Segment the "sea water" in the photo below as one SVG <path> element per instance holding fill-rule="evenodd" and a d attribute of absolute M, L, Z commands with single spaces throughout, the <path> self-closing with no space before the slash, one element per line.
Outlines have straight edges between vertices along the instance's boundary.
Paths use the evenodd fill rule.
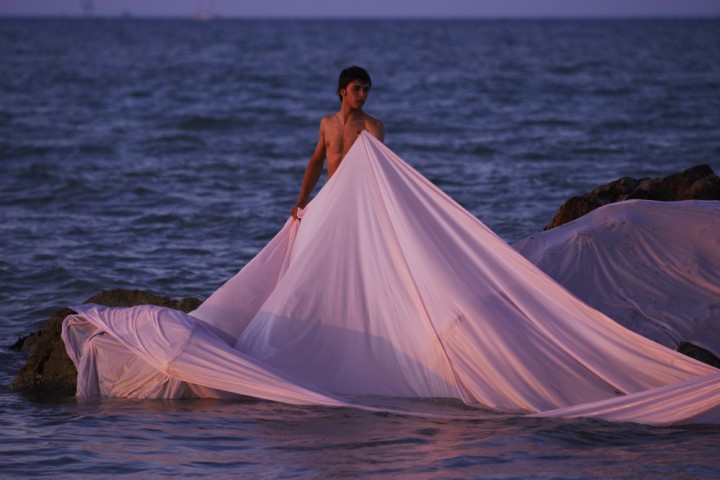
<path fill-rule="evenodd" d="M 541 230 L 565 199 L 622 176 L 663 176 L 702 163 L 720 172 L 720 20 L 256 20 L 28 19 L 0 18 L 0 346 L 0 387 L 9 385 L 25 358 L 5 347 L 44 324 L 52 311 L 84 300 L 105 288 L 137 288 L 171 296 L 205 298 L 253 257 L 284 223 L 297 195 L 305 166 L 316 145 L 319 118 L 338 109 L 337 74 L 354 63 L 368 69 L 374 82 L 365 110 L 384 121 L 388 146 L 510 243 Z M 168 477 L 657 478 L 712 478 L 720 475 L 718 427 L 663 428 L 585 420 L 530 419 L 489 413 L 476 419 L 462 419 L 467 409 L 452 402 L 426 402 L 422 408 L 447 414 L 444 418 L 413 417 L 252 401 L 79 401 L 62 395 L 1 392 L 0 397 L 0 477 Z"/>

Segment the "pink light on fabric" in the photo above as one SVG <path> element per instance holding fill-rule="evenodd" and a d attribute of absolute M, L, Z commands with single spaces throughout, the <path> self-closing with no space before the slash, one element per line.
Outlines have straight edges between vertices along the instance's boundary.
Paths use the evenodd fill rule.
<path fill-rule="evenodd" d="M 290 218 L 274 239 L 246 266 L 189 315 L 149 305 L 122 310 L 83 305 L 64 323 L 63 338 L 78 369 L 78 396 L 155 397 L 246 395 L 288 403 L 339 406 L 359 406 L 345 398 L 358 395 L 453 398 L 499 411 L 563 416 L 594 415 L 602 418 L 655 423 L 720 422 L 719 371 L 633 333 L 575 298 L 368 133 L 363 131 L 335 174 L 303 212 L 301 222 Z M 646 414 L 671 397 L 677 406 L 654 417 Z M 643 408 L 625 409 L 621 417 L 614 417 L 618 405 L 637 406 L 636 395 L 642 395 Z M 705 395 L 698 399 L 697 381 L 703 384 Z"/>

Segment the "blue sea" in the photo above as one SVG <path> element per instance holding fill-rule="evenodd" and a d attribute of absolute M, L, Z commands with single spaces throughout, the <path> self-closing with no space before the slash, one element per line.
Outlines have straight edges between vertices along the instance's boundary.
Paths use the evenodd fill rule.
<path fill-rule="evenodd" d="M 298 193 L 304 168 L 316 144 L 320 117 L 340 107 L 335 90 L 339 70 L 354 63 L 366 67 L 374 80 L 366 110 L 386 123 L 386 144 L 510 243 L 542 230 L 565 199 L 620 177 L 664 176 L 701 163 L 720 171 L 720 19 L 646 20 L 304 20 L 56 19 L 0 18 L 0 399 L 0 478 L 127 478 L 566 478 L 716 478 L 720 476 L 719 427 L 664 428 L 586 420 L 531 419 L 491 414 L 470 421 L 456 418 L 463 406 L 428 400 L 422 408 L 449 414 L 447 418 L 434 419 L 325 408 L 288 406 L 269 402 L 92 400 L 5 391 L 25 359 L 6 347 L 44 325 L 51 312 L 111 288 L 141 289 L 175 297 L 206 297 L 247 263 L 283 225 Z"/>

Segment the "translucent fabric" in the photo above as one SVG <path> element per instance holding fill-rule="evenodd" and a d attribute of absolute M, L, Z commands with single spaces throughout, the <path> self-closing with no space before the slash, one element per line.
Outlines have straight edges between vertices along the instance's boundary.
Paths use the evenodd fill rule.
<path fill-rule="evenodd" d="M 244 268 L 189 315 L 158 307 L 142 306 L 122 310 L 83 305 L 64 323 L 63 338 L 78 369 L 78 395 L 154 397 L 246 395 L 288 403 L 359 407 L 357 396 L 434 397 L 452 398 L 506 412 L 568 416 L 587 416 L 650 423 L 720 422 L 719 371 L 633 333 L 582 302 L 541 271 L 367 132 L 362 132 L 337 171 L 303 212 L 301 221 L 289 219 L 277 236 Z M 662 415 L 646 415 L 663 405 Z M 698 399 L 698 381 L 706 395 Z M 143 364 L 127 362 L 136 356 Z M 628 406 L 620 418 L 616 412 Z"/>

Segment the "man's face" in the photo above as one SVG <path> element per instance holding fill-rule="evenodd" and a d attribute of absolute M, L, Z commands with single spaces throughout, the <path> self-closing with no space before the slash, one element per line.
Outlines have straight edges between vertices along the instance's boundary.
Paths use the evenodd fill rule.
<path fill-rule="evenodd" d="M 357 109 L 361 109 L 367 99 L 370 87 L 368 83 L 358 80 L 354 80 L 349 83 L 345 89 L 341 89 L 340 92 L 344 102 L 348 103 L 351 108 Z"/>

